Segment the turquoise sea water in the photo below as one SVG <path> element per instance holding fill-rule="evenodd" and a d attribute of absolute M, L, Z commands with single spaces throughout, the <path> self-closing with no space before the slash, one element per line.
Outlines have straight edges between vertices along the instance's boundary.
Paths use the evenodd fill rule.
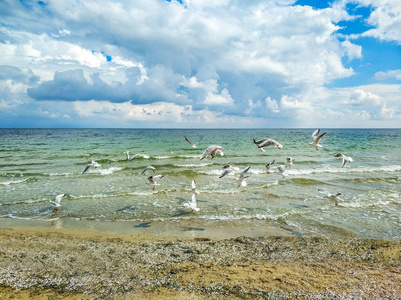
<path fill-rule="evenodd" d="M 295 234 L 301 232 L 317 233 L 335 231 L 349 232 L 361 237 L 396 239 L 401 238 L 401 129 L 320 129 L 327 134 L 320 140 L 323 147 L 318 151 L 308 145 L 314 129 L 230 129 L 222 130 L 200 129 L 1 129 L 0 162 L 0 219 L 55 221 L 68 220 L 132 221 L 142 224 L 180 220 L 211 222 L 246 222 L 263 226 L 264 222 L 273 222 L 283 228 L 291 228 Z M 242 169 L 250 165 L 246 187 L 237 187 L 234 174 L 219 178 L 224 165 L 229 163 Z M 182 204 L 192 198 L 191 180 L 196 180 L 199 195 L 197 195 L 199 212 L 191 213 L 183 208 Z M 265 152 L 260 152 L 251 140 L 270 137 L 282 144 L 284 148 L 267 147 Z M 146 180 L 152 173 L 140 174 L 149 164 L 156 168 L 156 174 L 164 175 L 154 192 Z M 271 172 L 276 172 L 279 165 L 284 166 L 287 157 L 294 157 L 294 166 L 285 169 L 285 178 L 278 174 L 266 172 L 265 164 L 275 159 Z M 198 160 L 205 148 L 213 144 L 223 146 L 224 155 Z M 318 189 L 342 193 L 338 206 L 318 192 Z M 69 194 L 61 202 L 62 206 L 55 211 L 49 201 L 62 192 Z M 341 161 L 333 155 L 339 151 L 355 160 L 341 168 Z M 146 154 L 151 157 L 127 160 L 124 151 L 130 151 L 131 156 L 138 153 Z M 93 157 L 102 167 L 89 169 L 86 173 L 81 174 Z M 184 135 L 193 142 L 204 136 L 195 150 L 183 139 Z"/>

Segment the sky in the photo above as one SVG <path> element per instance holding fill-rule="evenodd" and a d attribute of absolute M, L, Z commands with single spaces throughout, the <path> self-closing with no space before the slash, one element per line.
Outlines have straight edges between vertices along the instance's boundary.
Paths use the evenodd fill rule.
<path fill-rule="evenodd" d="M 0 0 L 0 128 L 301 128 L 401 128 L 401 0 L 344 0 L 334 1 L 312 0 L 266 0 L 262 1 L 220 0 L 114 0 L 45 0 L 41 1 L 15 0 Z"/>

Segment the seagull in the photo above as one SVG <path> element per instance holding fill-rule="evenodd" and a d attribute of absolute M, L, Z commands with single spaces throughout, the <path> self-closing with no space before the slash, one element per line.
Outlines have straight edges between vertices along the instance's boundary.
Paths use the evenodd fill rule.
<path fill-rule="evenodd" d="M 239 184 L 238 183 L 238 187 L 242 186 L 246 186 L 247 184 L 245 180 L 245 179 L 249 177 L 250 176 L 246 176 L 246 174 L 250 168 L 250 166 L 249 166 L 245 168 L 240 174 L 238 178 L 235 178 L 235 180 L 237 180 Z"/>
<path fill-rule="evenodd" d="M 192 212 L 196 212 L 200 210 L 197 206 L 196 198 L 196 194 L 193 194 L 192 196 L 192 200 L 190 201 L 185 202 L 183 205 L 183 207 L 187 208 L 192 210 Z"/>
<path fill-rule="evenodd" d="M 54 201 L 50 201 L 52 200 L 48 201 L 53 205 L 57 207 L 60 207 L 61 205 L 60 203 L 63 197 L 68 195 L 66 194 L 60 194 L 58 195 L 57 195 Z"/>
<path fill-rule="evenodd" d="M 91 167 L 97 168 L 101 166 L 99 163 L 97 163 L 93 158 L 92 161 L 90 164 L 86 165 L 86 166 L 82 174 L 84 173 Z"/>
<path fill-rule="evenodd" d="M 129 155 L 129 151 L 125 151 L 124 153 L 126 156 L 128 161 L 130 159 Z"/>
<path fill-rule="evenodd" d="M 237 167 L 235 167 L 229 164 L 227 164 L 222 167 L 225 169 L 223 173 L 218 177 L 221 178 L 227 175 L 228 174 L 232 173 L 236 173 L 240 171 L 241 170 Z"/>
<path fill-rule="evenodd" d="M 324 197 L 335 201 L 335 206 L 338 206 L 338 200 L 339 200 L 338 196 L 342 195 L 341 194 L 340 192 L 333 194 L 321 189 L 318 189 L 318 192 L 325 195 Z"/>
<path fill-rule="evenodd" d="M 160 185 L 161 184 L 157 184 L 157 180 L 158 180 L 164 177 L 163 175 L 156 175 L 154 176 L 149 176 L 148 179 L 149 183 L 148 184 L 152 186 L 153 186 L 153 190 L 155 190 L 156 185 Z"/>
<path fill-rule="evenodd" d="M 151 170 L 152 170 L 154 174 L 155 172 L 155 168 L 153 166 L 149 166 L 147 167 L 142 171 L 140 175 L 141 175 L 146 172 L 146 171 L 150 169 Z"/>
<path fill-rule="evenodd" d="M 272 165 L 273 163 L 274 165 L 275 159 L 271 162 L 266 164 L 265 166 L 266 168 L 268 173 L 270 173 L 270 169 Z"/>
<path fill-rule="evenodd" d="M 193 193 L 195 194 L 199 194 L 198 190 L 197 189 L 195 180 L 192 180 L 191 187 Z"/>
<path fill-rule="evenodd" d="M 204 151 L 200 158 L 200 160 L 202 160 L 209 155 L 210 155 L 211 159 L 212 159 L 217 155 L 215 154 L 220 154 L 222 156 L 225 154 L 222 151 L 223 148 L 221 146 L 213 145 L 209 145 Z"/>
<path fill-rule="evenodd" d="M 344 166 L 346 162 L 350 162 L 350 163 L 354 160 L 350 157 L 348 157 L 341 153 L 338 153 L 333 156 L 338 157 L 342 159 L 342 163 L 341 168 L 344 167 Z"/>
<path fill-rule="evenodd" d="M 278 172 L 276 172 L 276 174 L 281 175 L 282 175 L 282 178 L 285 178 L 284 172 L 285 173 L 284 169 L 280 166 L 276 167 L 278 168 Z"/>
<path fill-rule="evenodd" d="M 291 157 L 287 157 L 286 160 L 286 167 L 291 168 L 292 164 L 293 166 L 293 161 L 296 161 Z"/>
<path fill-rule="evenodd" d="M 184 135 L 184 139 L 190 144 L 192 148 L 197 148 L 197 144 L 203 139 L 203 136 L 201 136 L 199 140 L 198 140 L 196 144 L 191 143 Z"/>
<path fill-rule="evenodd" d="M 129 159 L 132 160 L 138 158 L 144 158 L 148 159 L 149 157 L 149 155 L 143 154 L 136 154 Z"/>
<path fill-rule="evenodd" d="M 272 139 L 264 139 L 256 141 L 257 140 L 253 139 L 253 143 L 257 145 L 258 149 L 262 152 L 265 152 L 264 147 L 272 146 L 276 146 L 279 149 L 281 149 L 283 146 L 279 143 Z"/>
<path fill-rule="evenodd" d="M 321 129 L 317 129 L 317 131 L 316 129 L 312 135 L 313 140 L 314 138 L 313 142 L 309 143 L 309 145 L 316 148 L 317 151 L 318 149 L 318 147 L 322 147 L 319 143 L 321 139 L 326 133 L 320 134 L 319 136 L 320 130 Z"/>

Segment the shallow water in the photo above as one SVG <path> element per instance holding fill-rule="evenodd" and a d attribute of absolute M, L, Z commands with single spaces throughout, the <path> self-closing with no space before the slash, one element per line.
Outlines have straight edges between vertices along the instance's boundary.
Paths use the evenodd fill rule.
<path fill-rule="evenodd" d="M 361 237 L 396 239 L 401 238 L 401 200 L 400 196 L 401 160 L 401 129 L 322 129 L 326 134 L 321 141 L 323 147 L 318 151 L 308 145 L 314 129 L 242 129 L 238 130 L 170 129 L 1 129 L 0 162 L 0 217 L 21 220 L 71 220 L 132 221 L 141 224 L 156 222 L 191 221 L 206 224 L 219 222 L 247 222 L 260 226 L 272 222 L 281 228 L 290 228 L 296 232 L 326 233 L 331 230 L 349 232 Z M 237 187 L 234 174 L 218 179 L 226 163 L 238 166 L 241 170 L 250 165 L 246 187 Z M 196 180 L 199 193 L 197 197 L 200 212 L 192 213 L 181 207 L 184 202 L 190 200 L 192 195 L 191 180 Z M 147 165 L 155 166 L 157 174 L 165 175 L 153 191 L 146 178 L 153 173 L 140 174 Z M 199 161 L 199 157 L 207 146 L 213 144 L 223 146 L 224 155 Z M 272 138 L 282 144 L 283 148 L 268 147 L 261 153 L 252 142 L 252 139 Z M 318 189 L 342 193 L 338 206 L 318 192 Z M 285 168 L 285 178 L 275 173 L 279 165 L 283 166 L 288 156 L 295 158 L 292 168 Z M 61 193 L 69 194 L 61 202 L 62 206 L 57 210 L 48 202 Z M 341 168 L 341 161 L 333 155 L 339 151 L 355 160 Z M 137 153 L 148 154 L 150 158 L 141 158 L 129 161 L 123 152 L 128 150 L 132 156 Z M 81 174 L 91 159 L 96 159 L 101 166 Z M 204 136 L 195 150 L 183 139 L 184 135 L 193 142 Z M 266 172 L 265 164 L 275 159 L 270 175 Z"/>

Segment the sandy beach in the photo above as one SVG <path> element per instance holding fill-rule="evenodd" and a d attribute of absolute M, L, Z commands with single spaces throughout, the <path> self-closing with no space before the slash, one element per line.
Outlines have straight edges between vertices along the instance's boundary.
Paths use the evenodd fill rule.
<path fill-rule="evenodd" d="M 197 237 L 193 238 L 162 237 L 150 234 L 120 234 L 102 233 L 88 230 L 15 227 L 0 230 L 0 299 L 167 299 L 234 299 L 238 298 L 253 299 L 278 299 L 291 298 L 314 299 L 401 299 L 401 242 L 355 238 L 351 237 L 339 238 L 279 236 L 222 238 Z"/>

